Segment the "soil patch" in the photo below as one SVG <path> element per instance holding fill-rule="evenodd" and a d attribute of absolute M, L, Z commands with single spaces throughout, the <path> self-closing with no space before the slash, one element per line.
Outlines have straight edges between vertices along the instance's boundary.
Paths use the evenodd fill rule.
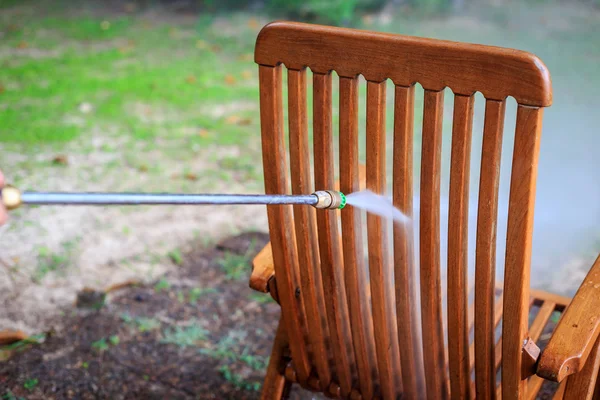
<path fill-rule="evenodd" d="M 54 327 L 39 344 L 11 345 L 11 357 L 0 364 L 0 395 L 4 399 L 254 399 L 259 397 L 280 311 L 279 306 L 266 295 L 254 292 L 248 286 L 252 257 L 268 242 L 268 235 L 261 233 L 247 233 L 224 240 L 209 251 L 196 251 L 182 257 L 179 268 L 151 284 L 128 287 L 109 293 L 105 304 L 98 310 L 73 307 L 64 310 L 64 316 L 55 321 Z M 303 399 L 315 398 L 312 394 L 295 388 L 291 398 Z"/>

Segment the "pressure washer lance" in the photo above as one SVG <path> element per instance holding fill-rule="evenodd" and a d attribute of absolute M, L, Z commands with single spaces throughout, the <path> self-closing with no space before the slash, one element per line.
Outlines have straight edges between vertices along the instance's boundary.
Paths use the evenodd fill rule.
<path fill-rule="evenodd" d="M 101 206 L 110 205 L 310 205 L 319 209 L 342 209 L 346 204 L 346 196 L 341 192 L 329 190 L 317 191 L 308 195 L 276 195 L 258 194 L 254 195 L 236 194 L 180 194 L 158 193 L 90 193 L 84 192 L 80 193 L 60 192 L 22 192 L 16 188 L 9 185 L 0 190 L 0 200 L 8 210 L 16 209 L 22 205 L 97 205 Z"/>

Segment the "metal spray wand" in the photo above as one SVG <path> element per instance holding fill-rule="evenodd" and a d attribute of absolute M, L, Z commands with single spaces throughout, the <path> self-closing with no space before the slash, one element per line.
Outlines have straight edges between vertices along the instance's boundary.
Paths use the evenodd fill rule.
<path fill-rule="evenodd" d="M 82 192 L 78 193 L 68 192 L 23 192 L 12 186 L 5 186 L 0 192 L 0 201 L 9 210 L 15 209 L 23 205 L 97 205 L 101 206 L 108 205 L 310 205 L 319 209 L 342 209 L 346 204 L 346 196 L 341 192 L 329 190 L 319 191 L 306 195 L 275 195 L 257 194 L 253 195 L 239 194 L 182 194 L 160 193 L 94 193 Z"/>

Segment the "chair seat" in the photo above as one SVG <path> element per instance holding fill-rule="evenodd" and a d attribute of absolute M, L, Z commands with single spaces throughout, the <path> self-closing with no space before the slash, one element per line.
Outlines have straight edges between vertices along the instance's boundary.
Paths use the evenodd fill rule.
<path fill-rule="evenodd" d="M 539 290 L 531 290 L 529 317 L 529 337 L 543 350 L 570 300 L 570 298 Z M 532 400 L 543 394 L 543 398 L 548 398 L 548 393 L 553 393 L 552 399 L 562 399 L 566 381 L 559 384 L 547 381 L 535 375 L 528 379 L 526 400 Z M 496 303 L 495 314 L 496 330 L 495 367 L 497 372 L 501 370 L 502 352 L 502 332 L 501 328 L 503 307 L 503 292 L 502 285 L 498 284 L 496 290 Z M 468 297 L 472 300 L 469 309 L 470 349 L 469 356 L 472 380 L 471 398 L 475 398 L 474 363 L 474 344 L 473 340 L 474 314 L 473 294 L 471 292 Z M 292 361 L 287 366 L 285 375 L 288 380 L 296 383 L 296 376 Z M 501 383 L 500 374 L 498 374 L 496 394 L 499 400 L 501 397 Z M 545 381 L 548 386 L 541 394 L 540 391 Z M 313 384 L 314 388 L 319 385 Z"/>
<path fill-rule="evenodd" d="M 529 335 L 534 342 L 543 350 L 556 326 L 563 312 L 571 299 L 566 297 L 539 290 L 531 290 L 530 306 L 529 311 Z M 497 372 L 500 371 L 502 356 L 502 332 L 501 327 L 502 315 L 503 291 L 501 285 L 497 285 L 497 293 L 495 314 L 496 328 L 495 367 Z M 536 399 L 545 380 L 535 375 L 528 379 L 527 390 L 527 399 Z M 562 399 L 562 394 L 564 390 L 564 382 L 557 390 L 555 389 L 559 386 L 555 383 L 548 382 L 556 392 L 553 398 L 558 399 Z M 474 368 L 474 344 L 471 331 L 470 356 L 469 358 L 472 372 Z M 472 303 L 469 308 L 469 325 L 472 332 L 474 323 L 474 304 Z M 497 385 L 497 398 L 501 398 L 501 391 L 500 374 L 498 374 Z M 474 374 L 472 374 L 472 397 L 475 398 L 475 389 Z"/>

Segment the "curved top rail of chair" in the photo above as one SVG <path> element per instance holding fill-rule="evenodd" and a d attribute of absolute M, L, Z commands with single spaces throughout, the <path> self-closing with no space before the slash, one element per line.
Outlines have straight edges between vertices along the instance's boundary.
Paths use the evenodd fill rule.
<path fill-rule="evenodd" d="M 283 63 L 289 69 L 299 70 L 308 67 L 315 73 L 327 73 L 333 70 L 340 76 L 353 77 L 362 74 L 367 80 L 377 82 L 391 79 L 395 85 L 408 87 L 418 82 L 426 89 L 438 91 L 448 87 L 456 94 L 471 95 L 479 90 L 487 99 L 502 100 L 509 96 L 514 97 L 519 104 L 537 107 L 551 106 L 552 100 L 551 78 L 548 69 L 539 58 L 528 52 L 485 45 L 459 43 L 450 41 L 360 30 L 292 22 L 278 21 L 266 25 L 258 35 L 255 51 L 255 63 L 267 66 L 275 66 Z"/>

